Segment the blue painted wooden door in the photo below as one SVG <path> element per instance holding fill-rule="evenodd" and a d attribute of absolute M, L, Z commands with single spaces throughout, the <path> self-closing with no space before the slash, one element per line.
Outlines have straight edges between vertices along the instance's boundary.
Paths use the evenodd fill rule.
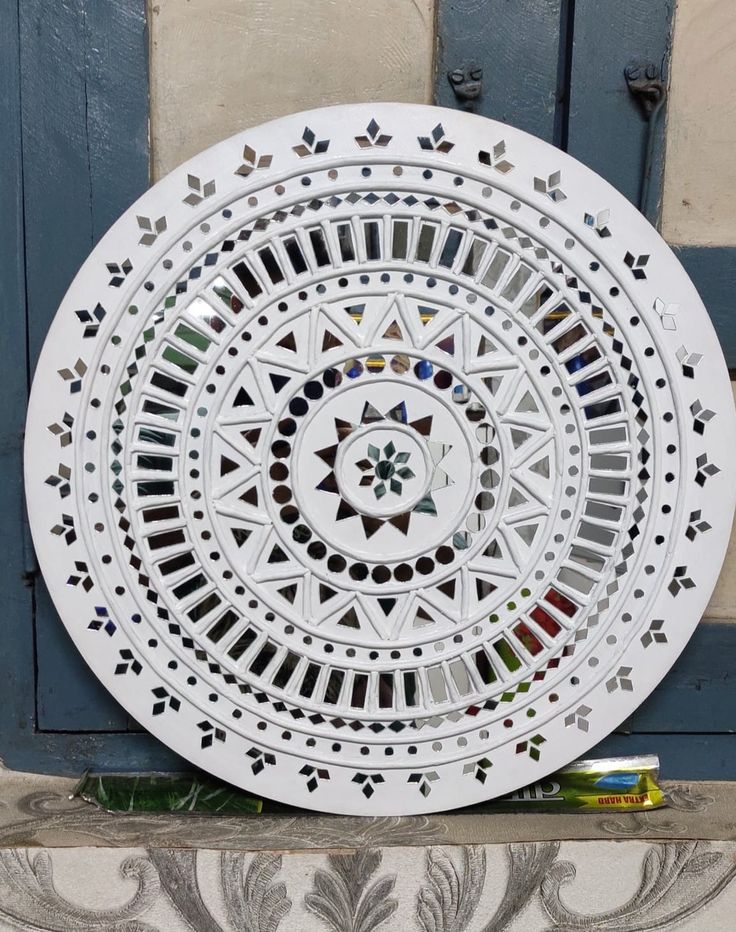
<path fill-rule="evenodd" d="M 76 653 L 38 575 L 24 517 L 21 449 L 27 390 L 47 327 L 74 273 L 106 228 L 148 184 L 148 45 L 144 0 L 0 0 L 4 29 L 0 36 L 0 165 L 0 209 L 5 231 L 0 244 L 3 403 L 0 410 L 0 508 L 5 554 L 0 566 L 4 595 L 2 673 L 0 677 L 0 758 L 13 768 L 75 774 L 84 769 L 181 769 L 186 764 L 142 731 L 106 693 Z M 672 3 L 662 0 L 643 5 L 631 0 L 438 0 L 437 103 L 458 107 L 447 72 L 479 64 L 484 71 L 482 96 L 471 105 L 482 113 L 514 124 L 571 151 L 635 200 L 641 177 L 646 125 L 623 81 L 623 68 L 631 61 L 652 60 L 667 68 Z M 733 649 L 732 626 L 704 624 L 670 677 L 623 731 L 603 744 L 606 752 L 659 751 L 669 777 L 736 777 L 736 737 L 729 733 L 733 688 L 714 666 Z M 736 359 L 736 328 L 723 332 Z M 654 179 L 661 176 L 661 153 L 655 148 Z"/>
<path fill-rule="evenodd" d="M 51 5 L 37 0 L 1 0 L 3 29 L 0 33 L 0 151 L 4 171 L 0 174 L 0 204 L 5 225 L 0 254 L 3 349 L 0 463 L 0 515 L 7 551 L 0 568 L 6 600 L 0 623 L 3 629 L 2 675 L 0 679 L 0 759 L 14 768 L 75 773 L 87 767 L 121 769 L 180 766 L 179 760 L 138 728 L 100 685 L 78 655 L 55 612 L 36 567 L 24 513 L 21 468 L 22 438 L 28 387 L 47 328 L 68 285 L 91 248 L 112 222 L 148 186 L 148 43 L 144 0 L 59 0 Z"/>

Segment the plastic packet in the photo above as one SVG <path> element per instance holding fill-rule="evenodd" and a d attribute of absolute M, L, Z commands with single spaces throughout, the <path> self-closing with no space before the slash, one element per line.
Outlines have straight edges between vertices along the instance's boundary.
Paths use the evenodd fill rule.
<path fill-rule="evenodd" d="M 634 811 L 658 808 L 666 805 L 664 793 L 659 785 L 659 758 L 655 755 L 577 761 L 539 781 L 489 803 L 489 808 L 519 811 L 567 812 L 580 811 Z"/>
<path fill-rule="evenodd" d="M 110 812 L 122 813 L 144 812 L 243 813 L 256 814 L 262 812 L 262 801 L 247 794 L 229 785 L 203 775 L 187 774 L 93 774 L 85 773 L 71 796 L 81 798 Z"/>

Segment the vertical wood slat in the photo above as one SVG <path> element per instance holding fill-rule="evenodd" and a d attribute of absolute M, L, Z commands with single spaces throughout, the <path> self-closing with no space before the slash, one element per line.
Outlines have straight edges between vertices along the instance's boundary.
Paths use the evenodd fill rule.
<path fill-rule="evenodd" d="M 561 0 L 447 0 L 437 0 L 437 46 L 435 84 L 435 101 L 438 105 L 459 109 L 469 109 L 484 116 L 508 123 L 550 142 L 554 140 L 558 90 Z M 458 102 L 448 80 L 448 71 L 477 64 L 483 68 L 483 89 L 481 97 L 468 107 Z"/>
<path fill-rule="evenodd" d="M 145 0 L 61 0 L 51 5 L 38 0 L 26 0 L 20 5 L 22 106 L 26 217 L 27 271 L 32 365 L 37 357 L 48 327 L 67 288 L 89 251 L 112 223 L 148 186 L 148 60 Z"/>
<path fill-rule="evenodd" d="M 53 5 L 36 0 L 24 0 L 20 5 L 21 84 L 28 324 L 31 370 L 35 363 L 49 325 L 70 282 L 95 243 L 115 219 L 148 185 L 148 84 L 147 37 L 144 0 L 57 0 Z M 41 581 L 37 591 L 36 638 L 38 728 L 76 731 L 126 729 L 127 715 L 92 676 L 65 632 Z M 28 677 L 28 664 L 17 675 Z M 112 262 L 126 257 L 110 256 Z"/>
<path fill-rule="evenodd" d="M 25 546 L 22 470 L 22 441 L 27 400 L 25 293 L 23 210 L 23 182 L 20 105 L 18 0 L 0 0 L 0 89 L 0 213 L 4 231 L 0 239 L 0 342 L 2 362 L 0 366 L 0 391 L 3 402 L 0 406 L 0 532 L 5 545 L 0 567 L 0 584 L 3 594 L 3 610 L 0 614 L 3 673 L 0 678 L 0 754 L 3 758 L 32 731 L 34 716 L 32 609 L 32 590 L 23 583 L 23 572 L 29 568 L 30 556 Z"/>
<path fill-rule="evenodd" d="M 569 104 L 568 151 L 607 180 L 637 206 L 645 156 L 648 125 L 637 102 L 629 92 L 624 73 L 630 63 L 652 62 L 661 68 L 666 78 L 670 52 L 674 0 L 651 0 L 643 4 L 638 0 L 575 0 Z M 647 214 L 654 223 L 658 219 L 662 184 L 666 106 L 658 115 Z M 593 205 L 602 210 L 606 205 Z"/>
<path fill-rule="evenodd" d="M 734 296 L 736 292 L 736 246 L 715 247 L 673 246 L 674 251 L 692 279 L 708 311 L 719 338 L 727 365 L 732 369 L 736 369 L 736 315 L 733 310 Z"/>

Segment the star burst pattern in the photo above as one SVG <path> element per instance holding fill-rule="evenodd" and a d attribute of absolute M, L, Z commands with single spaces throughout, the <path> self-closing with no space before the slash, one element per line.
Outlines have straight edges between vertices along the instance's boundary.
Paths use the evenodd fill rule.
<path fill-rule="evenodd" d="M 440 464 L 452 449 L 452 445 L 431 439 L 433 423 L 432 414 L 409 422 L 405 401 L 383 413 L 366 401 L 359 424 L 335 418 L 336 444 L 314 452 L 329 466 L 329 471 L 317 486 L 318 490 L 340 497 L 335 520 L 359 519 L 368 539 L 388 523 L 407 535 L 413 514 L 438 515 L 434 495 L 437 490 L 451 485 L 452 481 Z M 339 447 L 358 427 L 385 423 L 392 422 L 406 425 L 424 438 L 432 461 L 432 472 L 427 489 L 423 496 L 405 511 L 385 518 L 376 515 L 361 513 L 343 497 L 334 469 Z M 414 478 L 415 474 L 406 464 L 409 458 L 409 453 L 398 451 L 390 441 L 382 450 L 369 442 L 367 457 L 356 464 L 364 474 L 359 485 L 373 485 L 376 478 L 380 481 L 373 486 L 377 501 L 382 499 L 389 490 L 397 495 L 403 494 L 403 481 Z"/>

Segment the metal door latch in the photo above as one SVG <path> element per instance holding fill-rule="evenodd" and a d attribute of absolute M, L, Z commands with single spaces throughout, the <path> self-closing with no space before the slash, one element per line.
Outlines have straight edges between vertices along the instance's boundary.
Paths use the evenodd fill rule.
<path fill-rule="evenodd" d="M 660 67 L 652 63 L 632 64 L 626 67 L 624 71 L 625 77 L 629 91 L 639 103 L 647 120 L 651 120 L 663 104 L 666 94 L 666 85 L 662 79 Z"/>
<path fill-rule="evenodd" d="M 638 102 L 647 125 L 644 155 L 639 194 L 639 210 L 654 223 L 657 209 L 649 207 L 651 179 L 655 151 L 656 129 L 659 115 L 665 103 L 667 90 L 659 67 L 653 63 L 632 63 L 623 70 L 629 92 Z"/>
<path fill-rule="evenodd" d="M 482 94 L 482 82 L 483 72 L 481 67 L 475 66 L 468 66 L 454 69 L 448 73 L 448 80 L 457 99 L 461 101 L 469 101 L 477 99 Z"/>

